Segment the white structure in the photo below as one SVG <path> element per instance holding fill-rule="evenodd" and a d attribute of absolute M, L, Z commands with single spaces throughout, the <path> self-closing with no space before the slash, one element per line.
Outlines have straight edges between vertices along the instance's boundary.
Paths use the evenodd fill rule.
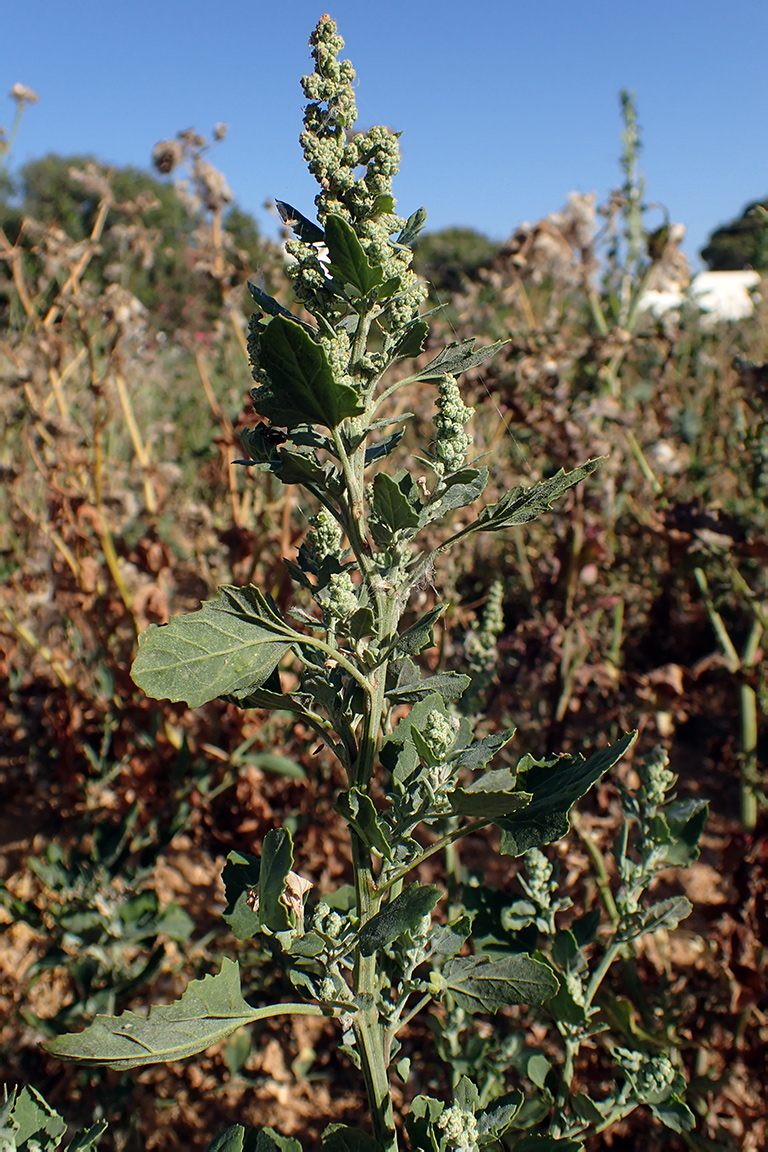
<path fill-rule="evenodd" d="M 759 273 L 751 270 L 732 271 L 702 272 L 695 276 L 686 291 L 678 290 L 647 290 L 643 295 L 640 308 L 658 318 L 680 307 L 686 302 L 695 304 L 706 316 L 702 318 L 702 323 L 709 326 L 721 321 L 735 321 L 747 318 L 753 314 L 755 305 L 753 294 L 761 279 Z"/>

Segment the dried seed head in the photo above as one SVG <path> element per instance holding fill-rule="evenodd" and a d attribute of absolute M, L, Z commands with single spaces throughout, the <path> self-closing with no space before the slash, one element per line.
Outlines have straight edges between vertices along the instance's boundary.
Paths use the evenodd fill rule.
<path fill-rule="evenodd" d="M 10 90 L 9 95 L 20 107 L 26 104 L 35 104 L 38 100 L 38 96 L 32 89 L 20 83 L 15 83 Z"/>
<path fill-rule="evenodd" d="M 152 151 L 152 162 L 157 171 L 165 175 L 170 173 L 183 161 L 183 148 L 177 140 L 166 140 L 158 143 Z"/>

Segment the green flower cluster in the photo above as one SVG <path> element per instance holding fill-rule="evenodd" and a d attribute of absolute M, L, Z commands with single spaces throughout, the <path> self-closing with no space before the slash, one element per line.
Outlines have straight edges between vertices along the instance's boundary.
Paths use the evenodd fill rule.
<path fill-rule="evenodd" d="M 464 647 L 470 669 L 476 674 L 488 673 L 494 669 L 498 656 L 497 641 L 504 628 L 503 604 L 504 586 L 501 580 L 497 580 L 491 585 L 480 625 L 472 628 L 465 636 Z"/>
<path fill-rule="evenodd" d="M 336 214 L 351 223 L 371 264 L 381 267 L 384 281 L 399 276 L 402 290 L 387 304 L 382 319 L 394 331 L 416 316 L 427 291 L 410 269 L 412 251 L 406 246 L 393 244 L 391 237 L 402 229 L 406 220 L 396 215 L 391 183 L 399 168 L 399 147 L 397 134 L 382 126 L 374 126 L 365 133 L 350 134 L 357 117 L 353 85 L 355 74 L 350 62 L 336 59 L 345 45 L 330 17 L 322 17 L 310 40 L 316 71 L 302 79 L 303 92 L 308 99 L 300 141 L 309 168 L 322 188 L 315 201 L 321 226 L 329 214 Z M 298 297 L 313 313 L 330 308 L 340 313 L 341 301 L 333 299 L 325 286 L 329 274 L 316 245 L 296 237 L 286 242 L 286 249 L 296 262 L 289 270 Z"/>
<path fill-rule="evenodd" d="M 435 431 L 435 461 L 432 468 L 440 475 L 449 475 L 461 469 L 464 464 L 467 451 L 472 444 L 472 437 L 463 429 L 474 413 L 474 408 L 466 406 L 462 401 L 459 388 L 454 376 L 447 374 L 441 378 L 438 385 L 437 410 L 433 420 Z"/>
<path fill-rule="evenodd" d="M 473 1114 L 457 1106 L 451 1106 L 443 1111 L 437 1121 L 437 1127 L 443 1131 L 443 1139 L 442 1146 L 455 1152 L 474 1152 L 479 1148 L 477 1120 Z"/>

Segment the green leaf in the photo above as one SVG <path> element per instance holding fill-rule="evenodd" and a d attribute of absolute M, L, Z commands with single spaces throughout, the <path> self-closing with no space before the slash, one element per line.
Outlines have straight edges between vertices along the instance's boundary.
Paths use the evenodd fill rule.
<path fill-rule="evenodd" d="M 407 220 L 402 230 L 397 238 L 396 243 L 402 246 L 411 246 L 425 225 L 427 218 L 427 210 L 423 207 L 419 207 Z"/>
<path fill-rule="evenodd" d="M 205 1152 L 242 1152 L 245 1136 L 245 1129 L 242 1125 L 234 1124 L 217 1134 L 209 1143 L 206 1147 Z"/>
<path fill-rule="evenodd" d="M 217 597 L 204 603 L 200 611 L 173 618 L 167 626 L 151 625 L 139 638 L 139 650 L 130 672 L 135 683 L 154 699 L 184 700 L 190 707 L 197 707 L 220 696 L 243 694 L 261 687 L 274 671 L 281 658 L 293 645 L 292 632 L 261 593 L 251 585 L 240 588 L 223 586 Z"/>
<path fill-rule="evenodd" d="M 325 220 L 325 242 L 328 248 L 330 260 L 330 270 L 335 279 L 346 285 L 352 285 L 360 296 L 364 296 L 383 280 L 382 268 L 372 266 L 352 226 L 340 216 L 331 213 Z"/>
<path fill-rule="evenodd" d="M 539 763 L 529 756 L 524 757 L 517 766 L 517 785 L 533 794 L 531 802 L 520 814 L 500 819 L 498 823 L 502 831 L 500 850 L 503 854 L 518 856 L 535 846 L 541 846 L 559 839 L 566 834 L 569 828 L 568 813 L 575 802 L 584 795 L 595 782 L 618 761 L 634 742 L 637 733 L 631 731 L 614 744 L 595 753 L 586 761 L 583 756 L 566 754 Z"/>
<path fill-rule="evenodd" d="M 276 200 L 275 205 L 282 221 L 304 242 L 310 244 L 324 243 L 324 234 L 321 228 L 315 223 L 309 220 L 289 204 L 280 200 Z"/>
<path fill-rule="evenodd" d="M 257 752 L 243 757 L 243 762 L 279 776 L 296 780 L 304 780 L 308 777 L 302 766 L 292 759 L 273 752 Z"/>
<path fill-rule="evenodd" d="M 419 765 L 419 757 L 414 744 L 412 733 L 414 727 L 421 731 L 426 724 L 430 712 L 436 710 L 448 716 L 441 696 L 435 692 L 415 704 L 408 715 L 402 719 L 385 739 L 380 750 L 380 759 L 385 768 L 391 772 L 396 785 L 401 785 Z"/>
<path fill-rule="evenodd" d="M 529 804 L 532 799 L 532 793 L 516 790 L 516 778 L 508 769 L 500 769 L 489 772 L 470 784 L 467 788 L 457 787 L 447 796 L 454 814 L 475 817 L 492 818 L 508 816 Z"/>
<path fill-rule="evenodd" d="M 479 1105 L 479 1094 L 475 1085 L 465 1076 L 461 1076 L 454 1091 L 453 1098 L 453 1104 L 458 1107 L 463 1111 L 468 1112 L 474 1115 Z"/>
<path fill-rule="evenodd" d="M 655 931 L 661 928 L 671 930 L 675 929 L 680 921 L 688 917 L 693 910 L 693 906 L 687 898 L 680 896 L 676 896 L 658 902 L 649 908 L 627 917 L 622 926 L 618 938 L 622 940 L 629 940 L 646 933 Z"/>
<path fill-rule="evenodd" d="M 602 462 L 602 457 L 588 462 L 567 473 L 562 469 L 552 477 L 525 488 L 520 484 L 504 495 L 498 503 L 485 507 L 471 526 L 473 530 L 497 531 L 532 521 L 551 508 L 554 501 L 598 468 Z"/>
<path fill-rule="evenodd" d="M 489 960 L 479 956 L 451 959 L 442 970 L 442 981 L 459 1006 L 470 1012 L 497 1012 L 503 1007 L 514 1004 L 541 1004 L 557 992 L 558 982 L 550 967 L 525 955 L 511 955 L 499 960 Z"/>
<path fill-rule="evenodd" d="M 296 322 L 279 315 L 269 323 L 259 342 L 259 362 L 271 381 L 269 388 L 255 389 L 254 408 L 274 425 L 289 427 L 306 423 L 335 428 L 346 418 L 362 414 L 364 409 L 354 388 L 336 381 L 324 349 Z"/>
<path fill-rule="evenodd" d="M 440 925 L 434 928 L 430 940 L 430 946 L 437 955 L 446 956 L 454 956 L 461 948 L 463 944 L 470 936 L 472 929 L 472 924 L 469 916 L 462 916 L 457 920 L 445 925 Z"/>
<path fill-rule="evenodd" d="M 412 1149 L 416 1152 L 438 1152 L 439 1144 L 434 1132 L 434 1125 L 446 1107 L 441 1101 L 427 1096 L 419 1095 L 414 1098 L 411 1104 L 409 1112 L 405 1118 L 405 1126 Z"/>
<path fill-rule="evenodd" d="M 246 1145 L 246 1152 L 302 1152 L 302 1145 L 298 1140 L 281 1135 L 269 1126 L 258 1131 L 255 1142 L 251 1147 L 250 1137 Z"/>
<path fill-rule="evenodd" d="M 238 940 L 247 940 L 259 933 L 261 926 L 259 913 L 250 906 L 248 902 L 251 890 L 258 890 L 260 870 L 260 861 L 257 857 L 233 850 L 228 855 L 222 874 L 228 905 L 223 917 Z"/>
<path fill-rule="evenodd" d="M 425 648 L 434 646 L 434 626 L 446 610 L 446 605 L 439 605 L 422 617 L 397 637 L 392 645 L 392 650 L 409 655 L 416 655 Z"/>
<path fill-rule="evenodd" d="M 16 1148 L 21 1149 L 23 1145 L 34 1143 L 44 1152 L 52 1152 L 58 1146 L 67 1127 L 66 1123 L 37 1090 L 31 1087 L 24 1087 L 15 1099 L 11 1115 L 11 1130 Z"/>
<path fill-rule="evenodd" d="M 286 878 L 291 870 L 293 862 L 293 850 L 291 833 L 286 828 L 270 829 L 263 840 L 260 870 L 259 893 L 259 913 L 262 925 L 268 928 L 272 933 L 286 931 L 294 926 L 288 909 L 282 899 L 285 890 Z"/>
<path fill-rule="evenodd" d="M 478 1136 L 481 1146 L 499 1139 L 507 1131 L 525 1099 L 521 1090 L 513 1090 L 496 1098 L 488 1105 L 476 1114 Z"/>
<path fill-rule="evenodd" d="M 422 679 L 400 684 L 386 693 L 387 697 L 392 704 L 414 703 L 433 693 L 437 692 L 446 703 L 459 699 L 471 682 L 471 678 L 466 675 L 454 672 L 444 672 Z"/>
<path fill-rule="evenodd" d="M 371 1137 L 360 1130 L 351 1128 L 344 1125 L 330 1125 L 324 1132 L 322 1138 L 322 1152 L 381 1152 L 381 1146 Z"/>
<path fill-rule="evenodd" d="M 283 447 L 278 453 L 279 459 L 274 471 L 279 480 L 285 484 L 312 484 L 325 488 L 326 475 L 323 467 L 318 464 L 314 456 L 300 452 L 294 452 Z"/>
<path fill-rule="evenodd" d="M 371 956 L 378 949 L 386 947 L 406 932 L 418 928 L 425 916 L 429 915 L 442 896 L 441 890 L 433 885 L 424 886 L 413 883 L 398 896 L 387 904 L 360 929 L 360 951 L 363 956 Z"/>
<path fill-rule="evenodd" d="M 500 341 L 474 352 L 475 337 L 448 345 L 437 357 L 412 377 L 409 381 L 424 381 L 438 379 L 447 374 L 457 375 L 472 368 L 476 367 L 495 355 L 506 342 Z"/>
<path fill-rule="evenodd" d="M 429 332 L 429 324 L 425 321 L 418 319 L 408 324 L 395 343 L 389 354 L 392 362 L 408 358 L 413 358 L 419 355 L 423 348 L 424 343 Z"/>
<path fill-rule="evenodd" d="M 260 309 L 266 314 L 270 316 L 274 316 L 281 315 L 300 324 L 311 332 L 311 326 L 302 321 L 291 313 L 276 300 L 263 291 L 250 281 L 247 286 L 251 296 Z"/>
<path fill-rule="evenodd" d="M 419 523 L 419 513 L 410 503 L 402 490 L 392 477 L 385 473 L 379 473 L 374 477 L 373 488 L 372 509 L 376 517 L 393 532 L 400 530 L 417 527 Z"/>
<path fill-rule="evenodd" d="M 423 509 L 420 519 L 421 527 L 457 509 L 468 506 L 480 497 L 488 481 L 489 473 L 487 468 L 467 468 L 452 474 L 445 480 L 447 487 Z"/>
<path fill-rule="evenodd" d="M 370 797 L 353 787 L 349 792 L 341 795 L 335 807 L 336 811 L 352 826 L 366 845 L 380 856 L 391 861 L 392 854 L 390 845 L 375 807 Z"/>
<path fill-rule="evenodd" d="M 497 752 L 506 746 L 514 737 L 517 729 L 508 729 L 482 738 L 473 742 L 467 747 L 458 752 L 454 752 L 451 758 L 462 769 L 474 771 L 486 766 Z"/>
<path fill-rule="evenodd" d="M 533 1055 L 528 1059 L 526 1067 L 526 1073 L 528 1077 L 535 1086 L 544 1089 L 546 1086 L 546 1081 L 552 1069 L 552 1064 L 543 1054 L 539 1053 Z"/>
<path fill-rule="evenodd" d="M 671 1130 L 680 1133 L 690 1131 L 695 1127 L 695 1118 L 693 1113 L 681 1100 L 672 1099 L 662 1103 L 651 1105 L 650 1109 L 655 1118 Z"/>
<path fill-rule="evenodd" d="M 98 1122 L 86 1129 L 82 1129 L 77 1132 L 66 1148 L 66 1152 L 88 1152 L 95 1147 L 109 1126 L 106 1120 L 98 1121 Z"/>
<path fill-rule="evenodd" d="M 171 1004 L 153 1007 L 146 1017 L 127 1011 L 118 1016 L 97 1015 L 95 1022 L 79 1033 L 62 1035 L 42 1045 L 52 1055 L 85 1063 L 100 1064 L 123 1070 L 146 1064 L 179 1060 L 200 1052 L 245 1025 L 268 1014 L 273 1014 L 273 1009 L 253 1009 L 244 1001 L 240 989 L 239 965 L 225 957 L 219 974 L 192 981 L 181 998 Z"/>

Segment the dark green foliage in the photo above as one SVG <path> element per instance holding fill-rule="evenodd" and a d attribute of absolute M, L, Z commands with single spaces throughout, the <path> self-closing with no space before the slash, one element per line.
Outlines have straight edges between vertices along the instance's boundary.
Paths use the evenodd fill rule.
<path fill-rule="evenodd" d="M 768 207 L 768 200 L 754 201 L 747 205 L 740 216 L 714 230 L 700 253 L 710 270 L 723 271 L 753 269 L 762 273 L 768 272 L 768 236 L 765 223 L 755 209 Z"/>

